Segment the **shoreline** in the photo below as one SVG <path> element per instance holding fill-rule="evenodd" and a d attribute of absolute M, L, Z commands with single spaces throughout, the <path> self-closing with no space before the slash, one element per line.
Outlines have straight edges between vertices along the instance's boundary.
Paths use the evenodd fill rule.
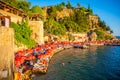
<path fill-rule="evenodd" d="M 49 63 L 51 59 L 54 55 L 55 54 L 65 49 L 67 49 L 73 47 L 75 46 L 73 45 L 77 45 L 76 44 L 80 46 L 87 45 L 89 49 L 89 46 L 93 46 L 94 45 L 98 46 L 105 45 L 107 43 L 111 44 L 111 42 L 99 41 L 95 41 L 97 42 L 65 42 L 61 43 L 63 42 L 58 42 L 50 44 L 38 45 L 33 49 L 29 49 L 24 51 L 18 51 L 15 55 L 15 67 L 16 71 L 14 77 L 15 75 L 15 80 L 21 79 L 29 79 L 33 80 L 32 79 L 31 75 L 35 73 L 42 73 L 42 74 L 47 72 L 49 64 Z M 84 49 L 83 47 L 82 49 Z M 38 54 L 35 54 L 36 53 Z M 26 77 L 27 75 L 27 78 Z"/>

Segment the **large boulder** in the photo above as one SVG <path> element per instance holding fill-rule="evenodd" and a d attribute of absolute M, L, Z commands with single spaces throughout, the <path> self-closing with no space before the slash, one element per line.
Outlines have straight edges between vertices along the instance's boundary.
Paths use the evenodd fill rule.
<path fill-rule="evenodd" d="M 92 31 L 91 31 L 89 32 L 88 33 L 88 39 L 91 41 L 96 41 L 97 37 L 97 36 L 96 32 Z"/>

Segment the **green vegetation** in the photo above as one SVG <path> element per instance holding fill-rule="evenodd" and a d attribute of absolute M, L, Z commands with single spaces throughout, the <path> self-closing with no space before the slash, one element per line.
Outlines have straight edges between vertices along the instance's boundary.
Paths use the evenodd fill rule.
<path fill-rule="evenodd" d="M 17 7 L 17 8 L 22 10 L 26 12 L 27 14 L 30 10 L 30 7 L 31 3 L 26 1 L 27 0 L 1 0 L 8 3 L 12 5 L 13 6 Z"/>
<path fill-rule="evenodd" d="M 37 13 L 42 15 L 43 13 L 42 12 L 42 8 L 41 10 L 40 6 L 36 5 L 37 6 L 33 6 L 31 9 L 32 14 L 33 13 Z"/>
<path fill-rule="evenodd" d="M 89 25 L 89 22 L 88 15 L 94 15 L 92 9 L 91 9 L 89 4 L 88 7 L 89 8 L 86 8 L 79 5 L 81 4 L 77 4 L 77 8 L 73 7 L 72 6 L 70 2 L 69 3 L 69 0 L 67 4 L 63 3 L 53 6 L 49 7 L 48 12 L 47 11 L 48 16 L 45 18 L 48 20 L 46 20 L 44 25 L 46 26 L 44 27 L 47 33 L 49 33 L 55 35 L 65 35 L 67 36 L 66 32 L 77 32 L 75 33 L 87 32 L 91 30 L 92 29 Z M 103 34 L 105 33 L 103 32 L 107 32 L 112 33 L 114 32 L 110 29 L 110 27 L 106 25 L 106 23 L 99 18 L 98 19 L 98 27 L 99 25 L 98 30 L 97 28 L 95 32 L 97 33 L 98 37 L 98 39 L 111 39 L 111 36 Z M 63 10 L 64 9 L 72 10 L 73 12 L 73 14 L 69 16 L 62 18 L 58 18 L 60 19 L 56 20 L 57 13 L 59 10 L 59 12 Z"/>
<path fill-rule="evenodd" d="M 1 0 L 7 2 L 12 5 L 18 8 L 24 10 L 29 16 L 32 13 L 38 13 L 42 15 L 46 15 L 44 17 L 45 20 L 44 24 L 44 28 L 47 34 L 48 33 L 54 35 L 60 36 L 61 35 L 65 35 L 67 36 L 66 32 L 73 32 L 77 33 L 86 32 L 90 31 L 92 29 L 90 25 L 89 24 L 89 20 L 88 16 L 90 15 L 94 15 L 94 14 L 91 8 L 90 9 L 90 5 L 88 3 L 88 8 L 86 8 L 79 5 L 81 4 L 77 4 L 77 8 L 73 7 L 69 1 L 68 2 L 66 5 L 64 2 L 63 2 L 57 5 L 52 6 L 48 7 L 46 11 L 44 12 L 43 12 L 41 7 L 37 5 L 36 5 L 31 8 L 30 7 L 31 3 L 26 0 Z M 110 27 L 106 25 L 106 23 L 99 18 L 98 19 L 98 26 L 95 32 L 97 33 L 98 37 L 98 39 L 111 39 L 111 37 L 107 35 L 103 35 L 105 34 L 102 32 L 107 32 L 111 34 L 114 32 L 110 29 Z M 66 16 L 63 18 L 58 18 L 57 20 L 57 12 L 60 12 L 64 10 L 69 10 L 73 12 L 72 15 Z M 20 25 L 16 25 L 18 26 L 26 26 L 22 24 L 22 25 L 18 24 Z M 18 42 L 19 40 L 20 42 L 20 39 L 16 38 Z M 25 39 L 28 39 L 26 36 Z M 26 45 L 25 41 L 21 41 L 24 42 Z M 45 6 L 43 9 L 45 10 Z M 20 36 L 17 37 L 21 38 Z M 16 33 L 17 35 L 19 34 L 17 33 Z"/>
<path fill-rule="evenodd" d="M 91 10 L 89 10 L 84 7 L 80 7 L 80 4 L 78 4 L 79 10 L 75 10 L 77 9 L 73 7 L 72 6 L 69 1 L 68 4 L 65 5 L 65 3 L 62 3 L 56 6 L 51 6 L 48 11 L 47 21 L 45 23 L 45 28 L 48 34 L 49 33 L 50 33 L 54 35 L 60 35 L 62 32 L 62 35 L 65 35 L 65 32 L 77 32 L 75 33 L 83 32 L 87 32 L 89 29 L 88 21 L 88 17 L 87 15 L 89 14 L 85 14 L 85 12 L 89 12 Z M 64 8 L 65 10 L 65 8 L 70 10 L 74 13 L 73 14 L 67 17 L 65 17 L 62 19 L 60 18 L 57 22 L 56 18 L 57 14 L 56 12 L 58 11 L 62 11 Z M 55 30 L 58 29 L 60 30 Z"/>
<path fill-rule="evenodd" d="M 111 40 L 113 38 L 109 35 L 105 33 L 107 32 L 100 30 L 96 29 L 95 31 L 97 35 L 97 39 L 100 40 L 105 40 L 107 39 Z"/>
<path fill-rule="evenodd" d="M 104 33 L 103 32 L 99 30 L 95 30 L 95 31 L 97 35 L 97 39 L 99 40 L 104 39 L 104 35 L 103 37 Z"/>
<path fill-rule="evenodd" d="M 113 34 L 113 32 L 110 28 L 110 27 L 106 25 L 106 23 L 99 18 L 98 21 L 98 25 L 102 30 L 107 31 L 110 33 L 111 33 L 111 30 Z"/>
<path fill-rule="evenodd" d="M 47 32 L 48 33 L 56 35 L 64 35 L 66 31 L 66 29 L 64 25 L 59 24 L 59 22 L 55 21 L 55 20 L 51 18 L 47 21 L 46 21 L 44 26 L 46 27 L 44 27 Z"/>
<path fill-rule="evenodd" d="M 35 41 L 30 38 L 31 32 L 32 32 L 26 23 L 19 24 L 11 23 L 11 27 L 14 29 L 15 33 L 15 41 L 17 42 L 15 42 L 18 46 L 22 44 L 23 44 L 30 48 L 35 46 Z"/>
<path fill-rule="evenodd" d="M 71 3 L 68 1 L 68 4 L 65 6 L 69 9 L 73 8 L 72 7 Z"/>
<path fill-rule="evenodd" d="M 43 14 L 42 11 L 41 7 L 37 5 L 36 5 L 31 8 L 30 7 L 31 3 L 26 0 L 1 0 L 5 2 L 6 2 L 19 9 L 24 11 L 25 13 L 29 14 L 34 13 L 38 13 L 42 15 Z"/>

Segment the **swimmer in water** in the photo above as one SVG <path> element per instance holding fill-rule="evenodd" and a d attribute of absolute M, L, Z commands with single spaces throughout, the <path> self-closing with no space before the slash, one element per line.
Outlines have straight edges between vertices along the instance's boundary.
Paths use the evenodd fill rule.
<path fill-rule="evenodd" d="M 63 61 L 62 65 L 64 66 L 65 65 Z"/>

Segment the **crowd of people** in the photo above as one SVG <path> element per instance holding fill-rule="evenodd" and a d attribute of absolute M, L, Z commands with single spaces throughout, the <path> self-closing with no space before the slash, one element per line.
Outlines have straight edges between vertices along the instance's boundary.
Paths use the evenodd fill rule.
<path fill-rule="evenodd" d="M 29 49 L 25 50 L 21 50 L 15 53 L 15 71 L 17 74 L 17 76 L 18 77 L 14 80 L 18 80 L 16 79 L 19 78 L 21 78 L 21 77 L 22 75 L 25 77 L 22 77 L 23 78 L 30 78 L 31 74 L 36 72 L 45 73 L 46 73 L 49 62 L 51 58 L 54 54 L 55 53 L 61 50 L 72 47 L 75 45 L 91 45 L 89 44 L 94 45 L 92 44 L 97 45 L 103 45 L 107 43 L 114 43 L 111 41 L 93 41 L 77 42 L 71 42 L 65 41 L 63 42 L 54 42 L 41 45 L 37 44 L 36 47 Z M 28 77 L 26 77 L 25 76 L 26 73 Z"/>
<path fill-rule="evenodd" d="M 72 43 L 68 42 L 56 42 L 52 43 L 49 43 L 41 45 L 38 45 L 37 43 L 36 47 L 30 49 L 24 50 L 19 51 L 15 53 L 15 72 L 16 72 L 20 74 L 24 74 L 28 71 L 31 70 L 29 71 L 36 73 L 34 72 L 39 72 L 46 73 L 48 65 L 49 62 L 51 58 L 54 54 L 54 53 L 58 52 L 58 51 L 69 47 L 72 46 Z"/>

